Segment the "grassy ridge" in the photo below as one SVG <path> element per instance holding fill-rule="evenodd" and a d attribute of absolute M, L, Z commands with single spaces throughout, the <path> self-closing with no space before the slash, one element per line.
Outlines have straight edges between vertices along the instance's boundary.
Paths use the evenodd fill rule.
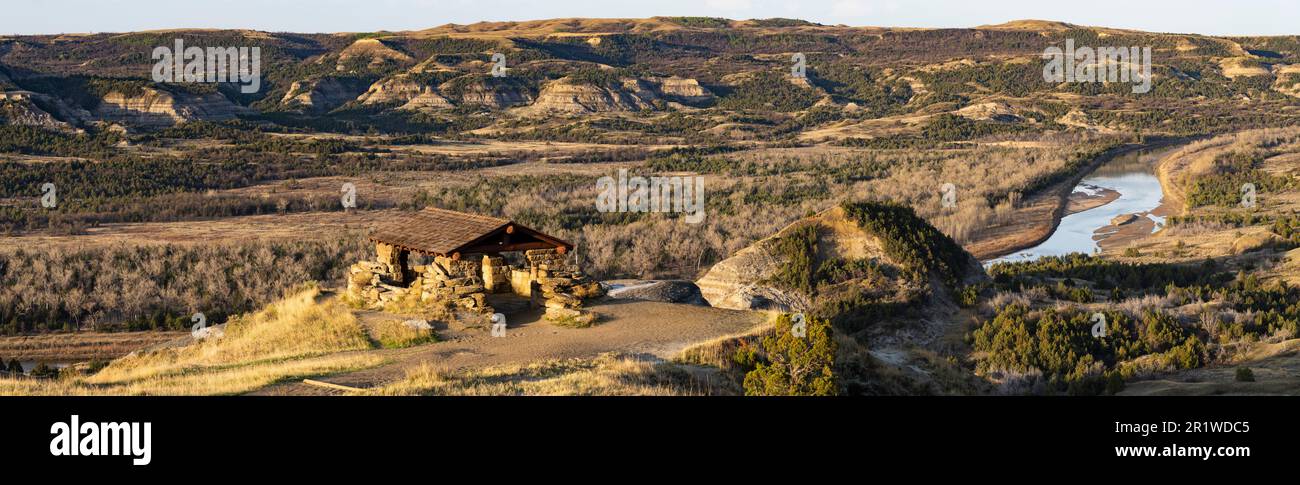
<path fill-rule="evenodd" d="M 97 373 L 87 376 L 68 375 L 55 380 L 20 380 L 0 379 L 0 395 L 202 395 L 243 393 L 282 381 L 373 366 L 383 362 L 380 357 L 343 352 L 370 349 L 371 343 L 359 322 L 343 304 L 333 299 L 318 301 L 321 295 L 318 289 L 311 287 L 298 292 L 259 311 L 230 319 L 220 334 L 186 346 L 137 353 L 114 361 Z"/>

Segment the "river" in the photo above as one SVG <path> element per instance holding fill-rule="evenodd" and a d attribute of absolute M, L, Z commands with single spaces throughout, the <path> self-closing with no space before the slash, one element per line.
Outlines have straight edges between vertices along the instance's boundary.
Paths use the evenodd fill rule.
<path fill-rule="evenodd" d="M 1028 261 L 1047 256 L 1058 256 L 1077 252 L 1092 254 L 1100 250 L 1100 242 L 1115 235 L 1117 228 L 1110 223 L 1117 216 L 1132 214 L 1150 221 L 1129 222 L 1136 227 L 1150 227 L 1147 234 L 1157 231 L 1164 225 L 1163 194 L 1161 184 L 1155 173 L 1160 160 L 1177 147 L 1163 147 L 1158 149 L 1140 150 L 1118 156 L 1099 167 L 1085 178 L 1072 190 L 1076 193 L 1095 194 L 1104 188 L 1119 192 L 1119 198 L 1100 206 L 1066 215 L 1049 238 L 1036 246 L 1024 249 L 1005 256 L 985 261 L 986 265 L 1002 262 Z"/>

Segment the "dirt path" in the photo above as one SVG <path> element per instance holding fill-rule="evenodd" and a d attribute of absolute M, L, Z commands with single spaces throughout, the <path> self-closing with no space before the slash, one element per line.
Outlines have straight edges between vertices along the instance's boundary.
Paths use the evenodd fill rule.
<path fill-rule="evenodd" d="M 667 359 L 691 344 L 726 335 L 743 332 L 766 322 L 764 314 L 691 305 L 629 300 L 605 299 L 590 305 L 589 309 L 601 315 L 601 321 L 591 328 L 572 329 L 555 326 L 541 319 L 541 310 L 528 310 L 507 315 L 509 327 L 505 337 L 491 337 L 486 328 L 440 329 L 441 342 L 404 349 L 366 351 L 386 357 L 390 362 L 379 367 L 316 379 L 328 382 L 362 388 L 377 386 L 403 377 L 406 369 L 426 363 L 448 370 L 479 368 L 505 364 L 516 364 L 556 359 L 587 358 L 614 351 L 632 354 L 645 354 Z M 261 395 L 329 394 L 336 392 L 296 382 L 274 385 L 251 394 Z M 373 312 L 357 312 L 362 320 L 401 317 Z"/>

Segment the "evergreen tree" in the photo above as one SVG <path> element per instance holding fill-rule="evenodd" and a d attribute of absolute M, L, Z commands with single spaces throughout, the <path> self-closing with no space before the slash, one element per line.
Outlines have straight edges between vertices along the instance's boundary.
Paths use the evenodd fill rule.
<path fill-rule="evenodd" d="M 745 375 L 744 386 L 746 395 L 795 395 L 824 396 L 837 394 L 836 378 L 833 369 L 837 346 L 832 337 L 831 325 L 827 320 L 808 318 L 804 337 L 796 336 L 790 314 L 783 314 L 776 320 L 776 334 L 765 337 L 762 342 L 766 362 L 760 362 L 754 370 Z"/>

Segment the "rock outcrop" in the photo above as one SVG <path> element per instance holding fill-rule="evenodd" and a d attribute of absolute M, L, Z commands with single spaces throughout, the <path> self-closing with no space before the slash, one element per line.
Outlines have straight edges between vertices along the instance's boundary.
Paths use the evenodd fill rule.
<path fill-rule="evenodd" d="M 1231 247 L 1232 253 L 1238 255 L 1261 250 L 1277 247 L 1286 242 L 1283 239 L 1275 234 L 1268 232 L 1261 232 L 1242 235 L 1234 240 Z"/>
<path fill-rule="evenodd" d="M 1115 129 L 1102 125 L 1094 121 L 1091 116 L 1079 109 L 1073 109 L 1058 118 L 1054 121 L 1063 125 L 1076 127 L 1103 133 L 1119 133 Z"/>
<path fill-rule="evenodd" d="M 6 124 L 23 125 L 61 131 L 73 131 L 72 126 L 56 118 L 36 105 L 33 101 L 34 93 L 23 91 L 10 91 L 8 92 L 0 92 L 0 124 Z"/>
<path fill-rule="evenodd" d="M 142 87 L 139 92 L 128 94 L 118 91 L 106 93 L 90 114 L 96 120 L 133 125 L 150 126 L 170 126 L 182 122 L 202 120 L 223 120 L 232 119 L 245 110 L 232 102 L 220 93 L 194 94 L 175 93 L 152 87 Z"/>
<path fill-rule="evenodd" d="M 1110 225 L 1115 226 L 1119 226 L 1123 225 L 1128 224 L 1137 220 L 1139 216 L 1135 214 L 1122 214 L 1112 218 L 1110 221 Z"/>
<path fill-rule="evenodd" d="M 698 80 L 674 76 L 668 78 L 658 79 L 659 91 L 662 97 L 689 105 L 705 105 L 714 101 L 716 97 L 711 91 L 699 84 Z"/>
<path fill-rule="evenodd" d="M 356 66 L 363 65 L 369 69 L 380 69 L 386 64 L 406 64 L 414 61 L 410 56 L 386 45 L 378 39 L 371 38 L 358 40 L 340 52 L 336 66 L 337 71 L 347 71 Z"/>
<path fill-rule="evenodd" d="M 699 288 L 694 282 L 681 280 L 620 280 L 603 282 L 609 286 L 606 295 L 614 299 L 627 299 L 698 305 L 709 305 L 703 297 Z"/>
<path fill-rule="evenodd" d="M 886 217 L 872 222 L 920 232 L 925 235 L 922 242 L 906 238 L 890 241 L 861 225 L 844 206 L 838 206 L 790 224 L 774 235 L 759 241 L 716 264 L 696 283 L 710 306 L 739 310 L 812 311 L 824 299 L 865 297 L 877 301 L 907 301 L 931 288 L 944 293 L 943 285 L 968 284 L 986 278 L 978 261 L 945 236 L 914 215 L 909 209 L 879 204 L 865 204 Z M 839 280 L 821 282 L 818 269 L 829 262 L 847 267 L 864 263 L 875 276 L 851 275 L 852 271 L 842 272 Z M 899 254 L 926 255 L 933 260 L 928 267 L 915 260 L 899 260 L 891 256 L 890 247 Z M 790 283 L 806 277 L 813 288 L 794 288 Z M 805 246 L 807 253 L 802 256 L 797 248 Z M 817 294 L 810 294 L 810 289 L 818 289 Z M 824 282 L 829 288 L 819 288 Z"/>
<path fill-rule="evenodd" d="M 799 292 L 786 289 L 772 283 L 772 279 L 790 260 L 777 249 L 779 239 L 806 225 L 816 224 L 816 220 L 804 219 L 791 224 L 774 235 L 759 241 L 716 264 L 696 283 L 707 303 L 714 307 L 742 310 L 804 311 L 811 308 L 812 302 L 810 297 Z"/>
<path fill-rule="evenodd" d="M 326 77 L 309 80 L 294 82 L 281 100 L 280 104 L 284 109 L 314 113 L 324 113 L 334 109 L 357 98 L 365 88 L 353 80 L 334 77 Z"/>
<path fill-rule="evenodd" d="M 399 110 L 418 111 L 449 109 L 455 107 L 452 102 L 437 91 L 435 87 L 418 82 L 405 75 L 400 75 L 381 80 L 375 83 L 357 99 L 362 105 L 381 105 L 386 104 L 397 105 Z"/>
<path fill-rule="evenodd" d="M 653 109 L 652 101 L 657 98 L 650 85 L 644 81 L 633 79 L 623 80 L 622 85 L 614 86 L 575 82 L 565 78 L 550 82 L 543 86 L 536 100 L 527 110 L 537 113 L 577 113 L 639 111 L 645 109 Z"/>
<path fill-rule="evenodd" d="M 450 81 L 439 86 L 438 92 L 452 94 L 463 105 L 479 105 L 494 109 L 501 109 L 533 103 L 534 96 L 525 88 L 517 82 L 507 78 L 494 78 L 488 77 L 467 81 L 459 79 Z"/>
<path fill-rule="evenodd" d="M 954 114 L 973 120 L 981 121 L 1017 122 L 1023 119 L 1012 106 L 1004 102 L 986 102 L 984 103 L 974 104 L 954 111 Z"/>

